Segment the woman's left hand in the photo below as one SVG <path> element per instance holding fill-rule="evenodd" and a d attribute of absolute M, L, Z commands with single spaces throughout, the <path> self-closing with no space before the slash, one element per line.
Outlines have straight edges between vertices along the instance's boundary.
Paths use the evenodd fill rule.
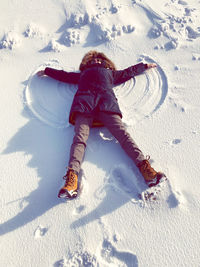
<path fill-rule="evenodd" d="M 157 64 L 153 63 L 149 63 L 148 65 L 147 63 L 147 69 L 153 68 L 157 67 Z"/>

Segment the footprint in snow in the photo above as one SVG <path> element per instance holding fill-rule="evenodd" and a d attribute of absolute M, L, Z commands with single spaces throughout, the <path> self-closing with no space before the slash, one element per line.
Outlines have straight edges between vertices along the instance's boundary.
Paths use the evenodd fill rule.
<path fill-rule="evenodd" d="M 56 262 L 53 266 L 56 267 L 66 267 L 70 266 L 79 267 L 95 267 L 100 266 L 95 256 L 90 254 L 88 251 L 84 251 L 81 249 L 77 249 L 77 251 L 73 252 L 69 252 L 67 256 L 60 260 Z"/>
<path fill-rule="evenodd" d="M 169 196 L 167 200 L 168 206 L 171 208 L 175 208 L 182 204 L 185 204 L 186 200 L 185 202 L 185 199 L 182 194 L 178 191 L 173 191 Z"/>
<path fill-rule="evenodd" d="M 179 144 L 183 141 L 180 139 L 174 139 L 173 141 L 172 139 L 172 144 L 175 145 Z"/>
<path fill-rule="evenodd" d="M 155 195 L 155 199 L 150 197 L 145 199 L 145 198 L 144 194 L 142 194 L 145 202 L 147 205 L 147 203 L 155 209 L 156 206 L 158 205 L 159 208 L 163 207 L 165 208 L 167 207 L 171 209 L 181 207 L 181 208 L 185 206 L 186 201 L 184 197 L 181 192 L 182 191 L 177 190 L 173 184 L 173 181 L 170 181 L 169 179 L 164 182 L 159 184 L 157 187 L 153 187 L 149 188 L 144 192 L 142 192 L 146 194 L 148 192 L 147 196 L 151 196 L 152 193 L 154 197 Z"/>
<path fill-rule="evenodd" d="M 48 229 L 49 228 L 43 227 L 39 225 L 36 229 L 34 233 L 35 240 L 36 239 L 43 237 L 46 233 L 47 233 Z"/>
<path fill-rule="evenodd" d="M 186 1 L 180 0 L 178 2 L 178 4 L 183 5 L 188 5 L 188 3 Z"/>
<path fill-rule="evenodd" d="M 113 246 L 111 242 L 110 242 L 106 239 L 103 240 L 101 251 L 101 256 L 108 264 L 112 264 L 112 266 L 122 266 L 133 267 L 137 267 L 138 265 L 138 260 L 136 256 L 132 253 L 128 251 L 119 251 Z M 120 264 L 124 263 L 123 264 L 123 265 Z"/>
<path fill-rule="evenodd" d="M 108 183 L 111 185 L 118 191 L 124 193 L 128 196 L 134 199 L 138 200 L 138 189 L 135 175 L 131 169 L 124 165 L 119 165 L 118 167 L 114 167 L 111 171 L 110 178 L 109 176 Z"/>
<path fill-rule="evenodd" d="M 83 212 L 86 207 L 83 205 L 81 205 L 77 207 L 76 208 L 73 213 L 75 215 L 77 215 Z"/>

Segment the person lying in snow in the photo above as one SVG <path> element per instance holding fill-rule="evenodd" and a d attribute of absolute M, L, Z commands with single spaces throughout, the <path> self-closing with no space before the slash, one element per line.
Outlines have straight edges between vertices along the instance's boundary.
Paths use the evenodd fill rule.
<path fill-rule="evenodd" d="M 142 152 L 127 131 L 122 121 L 122 114 L 119 107 L 118 102 L 113 90 L 113 87 L 118 85 L 142 73 L 146 70 L 157 67 L 154 63 L 148 64 L 140 63 L 122 70 L 117 70 L 113 62 L 103 53 L 95 51 L 89 51 L 83 58 L 79 67 L 80 72 L 65 72 L 67 71 L 53 69 L 48 67 L 38 72 L 37 75 L 40 76 L 46 75 L 61 82 L 67 83 L 78 84 L 78 89 L 74 97 L 69 116 L 69 122 L 75 126 L 75 133 L 71 147 L 67 173 L 63 178 L 66 180 L 64 185 L 59 192 L 58 197 L 63 198 L 73 198 L 77 196 L 78 190 L 78 177 L 86 148 L 86 144 L 91 127 L 96 127 L 105 126 L 118 141 L 123 149 L 134 162 L 143 176 L 148 186 L 150 187 L 158 184 L 161 179 L 163 174 L 154 170 L 151 166 L 149 160 L 150 157 L 145 157 Z"/>

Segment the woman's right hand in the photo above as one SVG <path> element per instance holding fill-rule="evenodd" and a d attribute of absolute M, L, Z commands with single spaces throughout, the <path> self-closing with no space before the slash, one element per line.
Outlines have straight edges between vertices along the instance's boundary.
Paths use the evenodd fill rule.
<path fill-rule="evenodd" d="M 37 76 L 40 77 L 44 76 L 45 75 L 45 71 L 43 70 L 41 70 L 37 72 Z"/>

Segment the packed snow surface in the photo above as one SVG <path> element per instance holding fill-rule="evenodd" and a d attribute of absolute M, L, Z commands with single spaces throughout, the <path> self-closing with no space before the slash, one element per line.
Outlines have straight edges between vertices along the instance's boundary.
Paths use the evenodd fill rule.
<path fill-rule="evenodd" d="M 115 266 L 124 267 L 149 266 L 164 267 L 189 266 L 196 267 L 200 266 L 199 246 L 200 242 L 200 184 L 199 148 L 200 140 L 200 75 L 200 0 L 163 0 L 159 1 L 136 0 L 45 0 L 41 1 L 7 0 L 0 3 L 1 13 L 0 22 L 0 67 L 1 119 L 0 149 L 1 187 L 0 266 L 21 267 Z M 39 77 L 35 74 L 47 66 L 68 71 L 78 71 L 81 58 L 90 50 L 96 50 L 104 53 L 115 62 L 118 69 L 124 69 L 139 62 L 156 63 L 158 68 L 149 70 L 114 89 L 123 113 L 123 120 L 130 134 L 144 153 L 151 156 L 153 168 L 164 172 L 170 181 L 161 185 L 155 201 L 144 197 L 146 187 L 140 173 L 106 128 L 91 129 L 86 152 L 80 175 L 81 183 L 81 193 L 77 199 L 70 201 L 61 201 L 56 197 L 68 164 L 70 146 L 73 138 L 73 127 L 67 121 L 76 86 L 62 83 L 47 77 Z"/>

